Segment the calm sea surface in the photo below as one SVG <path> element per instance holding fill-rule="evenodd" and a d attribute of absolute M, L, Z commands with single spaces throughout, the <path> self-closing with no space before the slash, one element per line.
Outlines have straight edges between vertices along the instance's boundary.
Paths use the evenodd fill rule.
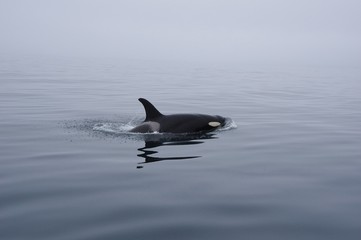
<path fill-rule="evenodd" d="M 361 69 L 340 67 L 292 67 L 230 66 L 178 64 L 166 62 L 101 60 L 93 61 L 48 58 L 5 59 L 0 60 L 0 240 L 41 239 L 63 240 L 96 239 L 299 239 L 361 239 Z M 143 120 L 144 112 L 142 105 L 136 100 L 140 97 L 148 98 L 163 113 L 195 113 L 216 114 L 231 118 L 233 122 L 228 128 L 197 139 L 167 140 L 138 135 L 126 135 L 124 130 Z"/>

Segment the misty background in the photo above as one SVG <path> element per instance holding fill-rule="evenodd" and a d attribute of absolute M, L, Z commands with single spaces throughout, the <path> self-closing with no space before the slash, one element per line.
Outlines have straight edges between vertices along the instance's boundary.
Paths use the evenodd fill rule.
<path fill-rule="evenodd" d="M 0 53 L 3 57 L 32 55 L 33 56 L 48 56 L 135 59 L 154 60 L 195 61 L 221 63 L 252 64 L 264 63 L 334 65 L 359 66 L 361 59 L 361 2 L 356 0 L 337 1 L 311 0 L 298 1 L 276 0 L 272 1 L 248 0 L 236 1 L 231 0 L 221 1 L 199 0 L 156 0 L 152 1 L 142 0 L 135 1 L 125 0 L 64 0 L 60 1 L 38 0 L 0 0 Z"/>
<path fill-rule="evenodd" d="M 89 240 L 93 239 L 226 240 L 241 239 L 264 240 L 274 239 L 281 240 L 359 240 L 361 235 L 361 29 L 361 0 L 304 0 L 300 1 L 276 0 L 0 0 L 0 240 Z M 210 134 L 174 136 L 160 133 L 130 135 L 129 130 L 143 122 L 145 115 L 143 106 L 136 100 L 140 97 L 148 99 L 164 114 L 197 113 L 224 116 L 230 123 Z"/>

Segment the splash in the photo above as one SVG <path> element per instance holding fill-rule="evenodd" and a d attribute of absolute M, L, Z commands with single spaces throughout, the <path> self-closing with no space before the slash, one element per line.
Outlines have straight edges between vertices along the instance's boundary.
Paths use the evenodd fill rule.
<path fill-rule="evenodd" d="M 227 131 L 232 129 L 237 128 L 237 124 L 230 118 L 226 118 L 226 122 L 224 126 L 212 132 L 204 134 L 204 133 L 181 134 L 165 133 L 154 132 L 152 133 L 138 133 L 128 132 L 132 129 L 142 123 L 143 118 L 137 117 L 131 119 L 127 118 L 117 117 L 117 119 L 89 119 L 81 120 L 67 121 L 63 123 L 65 128 L 70 129 L 88 134 L 94 137 L 98 137 L 108 139 L 114 138 L 121 139 L 125 141 L 129 140 L 142 141 L 178 141 L 208 138 L 220 132 Z"/>
<path fill-rule="evenodd" d="M 226 118 L 226 122 L 224 126 L 217 130 L 220 131 L 226 131 L 231 130 L 237 128 L 237 125 L 235 121 L 234 120 L 230 118 Z"/>
<path fill-rule="evenodd" d="M 107 133 L 112 133 L 116 134 L 119 133 L 123 133 L 127 132 L 133 128 L 134 126 L 128 123 L 127 124 L 119 123 L 97 123 L 93 126 L 93 130 L 96 131 Z"/>
<path fill-rule="evenodd" d="M 155 132 L 151 133 L 136 133 L 128 132 L 133 128 L 137 126 L 137 125 L 141 123 L 141 121 L 134 119 L 126 123 L 108 122 L 106 122 L 97 123 L 93 126 L 92 130 L 105 133 L 116 134 L 138 135 L 154 135 L 156 134 L 165 135 L 167 134 Z M 237 128 L 237 124 L 230 118 L 227 118 L 224 126 L 216 130 L 215 132 L 220 131 L 227 131 L 232 129 Z"/>

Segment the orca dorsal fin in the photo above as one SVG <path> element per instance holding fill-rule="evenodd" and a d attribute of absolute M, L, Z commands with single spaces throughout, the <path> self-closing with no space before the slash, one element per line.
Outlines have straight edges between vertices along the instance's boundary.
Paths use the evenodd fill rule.
<path fill-rule="evenodd" d="M 143 104 L 145 110 L 146 116 L 145 121 L 150 121 L 159 117 L 163 116 L 149 101 L 143 98 L 139 98 L 138 100 Z"/>

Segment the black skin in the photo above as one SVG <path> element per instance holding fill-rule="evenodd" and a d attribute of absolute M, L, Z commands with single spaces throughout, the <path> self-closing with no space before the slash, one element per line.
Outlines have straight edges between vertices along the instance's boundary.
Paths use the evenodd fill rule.
<path fill-rule="evenodd" d="M 139 100 L 143 105 L 145 109 L 146 114 L 146 118 L 143 125 L 138 126 L 131 130 L 131 132 L 150 132 L 147 123 L 155 122 L 159 124 L 159 128 L 158 132 L 167 133 L 204 133 L 212 131 L 220 127 L 224 126 L 226 119 L 223 117 L 216 115 L 194 114 L 182 114 L 162 115 L 148 100 L 141 98 Z M 219 122 L 220 126 L 215 127 L 210 125 L 209 122 Z"/>
<path fill-rule="evenodd" d="M 160 128 L 159 132 L 180 133 L 188 133 L 207 132 L 215 130 L 216 128 L 209 125 L 208 122 L 220 122 L 222 127 L 225 122 L 225 118 L 220 116 L 216 116 L 200 114 L 175 114 L 173 115 L 164 115 L 156 119 L 151 120 L 160 123 Z"/>

